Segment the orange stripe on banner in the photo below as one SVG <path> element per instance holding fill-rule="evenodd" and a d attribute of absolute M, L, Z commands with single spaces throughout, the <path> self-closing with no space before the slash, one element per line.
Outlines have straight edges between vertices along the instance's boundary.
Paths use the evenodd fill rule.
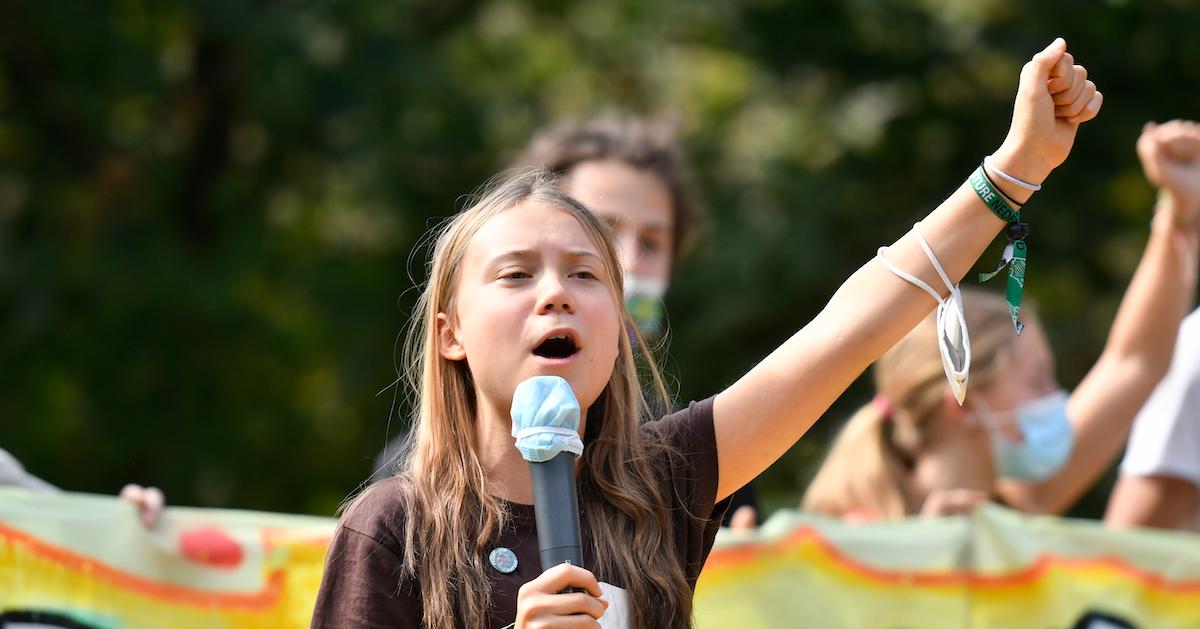
<path fill-rule="evenodd" d="M 158 582 L 141 577 L 86 556 L 46 542 L 28 533 L 0 524 L 0 538 L 26 546 L 37 556 L 59 564 L 76 573 L 93 575 L 97 578 L 119 587 L 134 591 L 152 598 L 175 603 L 209 607 L 213 606 L 246 608 L 260 610 L 269 608 L 278 601 L 284 580 L 283 569 L 271 570 L 264 589 L 251 593 L 230 593 L 216 592 Z"/>
<path fill-rule="evenodd" d="M 1007 587 L 1028 585 L 1043 577 L 1048 570 L 1054 567 L 1081 570 L 1105 568 L 1120 573 L 1148 587 L 1184 594 L 1200 593 L 1200 579 L 1170 581 L 1158 574 L 1142 569 L 1117 556 L 1108 555 L 1091 558 L 1076 558 L 1045 553 L 1038 555 L 1029 566 L 1006 573 L 995 575 L 981 575 L 967 570 L 923 571 L 890 570 L 873 567 L 847 555 L 830 542 L 814 527 L 803 525 L 781 542 L 772 543 L 752 542 L 734 548 L 713 550 L 706 563 L 706 567 L 733 568 L 759 560 L 763 554 L 777 556 L 782 547 L 811 543 L 839 567 L 857 575 L 887 585 L 906 585 L 933 586 L 968 585 L 980 587 Z"/>

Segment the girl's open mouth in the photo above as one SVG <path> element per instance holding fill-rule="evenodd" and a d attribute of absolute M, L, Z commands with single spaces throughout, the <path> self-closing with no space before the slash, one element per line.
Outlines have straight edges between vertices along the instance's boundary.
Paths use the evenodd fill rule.
<path fill-rule="evenodd" d="M 567 334 L 558 334 L 547 339 L 537 346 L 532 352 L 536 355 L 544 358 L 555 359 L 564 359 L 569 358 L 578 352 L 578 348 L 574 340 Z"/>

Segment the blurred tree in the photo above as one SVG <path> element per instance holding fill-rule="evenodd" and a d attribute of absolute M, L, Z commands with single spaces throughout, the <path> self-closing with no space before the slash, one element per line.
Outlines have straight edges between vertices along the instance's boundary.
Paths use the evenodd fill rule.
<path fill-rule="evenodd" d="M 1074 384 L 1097 354 L 1144 239 L 1152 200 L 1131 148 L 1142 121 L 1196 114 L 1200 79 L 1200 20 L 1188 2 L 1053 3 L 984 1 L 870 0 L 836 3 L 597 0 L 590 2 L 492 0 L 484 3 L 365 0 L 349 3 L 123 1 L 104 4 L 14 1 L 0 4 L 0 441 L 37 473 L 66 488 L 112 493 L 126 480 L 160 484 L 173 502 L 328 514 L 368 474 L 371 458 L 407 413 L 393 388 L 394 346 L 424 271 L 424 251 L 409 254 L 435 218 L 449 215 L 547 120 L 614 109 L 678 115 L 710 214 L 708 235 L 683 268 L 669 301 L 673 327 L 669 365 L 683 399 L 717 392 L 817 312 L 845 276 L 951 190 L 1004 137 L 1019 66 L 1056 35 L 1064 35 L 1108 97 L 1101 118 L 1082 134 L 1073 157 L 1029 207 L 1036 233 L 1029 288 L 1051 330 L 1064 383 Z M 763 481 L 770 506 L 792 505 L 835 428 L 870 392 L 863 381 Z M 1102 487 L 1076 513 L 1098 514 Z"/>

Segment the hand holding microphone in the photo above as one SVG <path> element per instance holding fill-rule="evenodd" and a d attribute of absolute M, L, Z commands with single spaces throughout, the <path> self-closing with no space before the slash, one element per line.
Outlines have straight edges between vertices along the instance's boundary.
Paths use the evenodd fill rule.
<path fill-rule="evenodd" d="M 535 579 L 521 586 L 517 599 L 516 629 L 524 629 L 531 626 L 546 627 L 566 626 L 575 627 L 599 627 L 598 621 L 603 617 L 610 604 L 604 599 L 599 585 L 593 574 L 585 569 L 564 563 L 548 569 Z"/>

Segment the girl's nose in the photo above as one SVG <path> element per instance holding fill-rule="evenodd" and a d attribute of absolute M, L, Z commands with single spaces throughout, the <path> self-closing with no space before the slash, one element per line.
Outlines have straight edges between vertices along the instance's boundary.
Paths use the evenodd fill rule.
<path fill-rule="evenodd" d="M 565 300 L 563 301 L 556 301 L 544 303 L 541 309 L 542 313 L 546 314 L 557 311 L 573 313 L 574 309 L 570 302 Z"/>
<path fill-rule="evenodd" d="M 544 286 L 537 311 L 545 315 L 554 312 L 561 312 L 574 313 L 573 301 L 562 279 L 557 277 L 548 276 L 543 282 Z"/>

